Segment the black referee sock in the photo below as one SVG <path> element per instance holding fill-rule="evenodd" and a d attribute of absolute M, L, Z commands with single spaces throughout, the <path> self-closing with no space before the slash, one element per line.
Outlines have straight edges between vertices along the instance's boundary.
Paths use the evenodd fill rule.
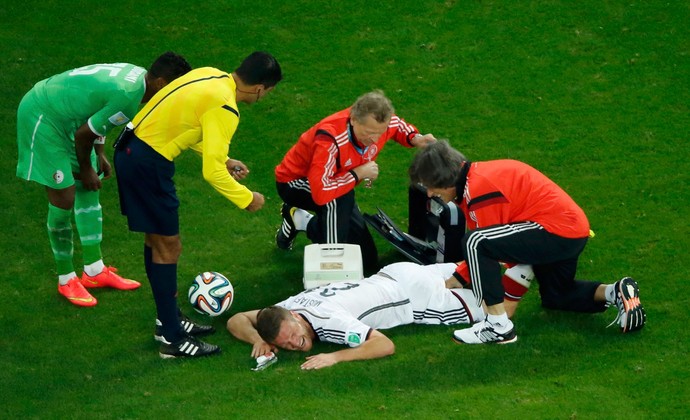
<path fill-rule="evenodd" d="M 149 269 L 150 273 L 149 278 L 154 299 L 156 304 L 158 319 L 162 324 L 162 334 L 168 342 L 175 342 L 181 339 L 184 335 L 178 317 L 177 294 L 177 264 L 159 264 L 152 262 Z"/>

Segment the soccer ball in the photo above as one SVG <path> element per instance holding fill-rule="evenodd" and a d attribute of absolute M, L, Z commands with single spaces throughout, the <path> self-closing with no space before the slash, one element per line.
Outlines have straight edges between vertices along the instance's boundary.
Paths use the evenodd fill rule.
<path fill-rule="evenodd" d="M 234 289 L 230 281 L 222 274 L 215 272 L 203 272 L 196 276 L 188 292 L 188 299 L 192 306 L 197 312 L 214 317 L 222 314 L 229 309 L 233 301 L 234 295 Z"/>

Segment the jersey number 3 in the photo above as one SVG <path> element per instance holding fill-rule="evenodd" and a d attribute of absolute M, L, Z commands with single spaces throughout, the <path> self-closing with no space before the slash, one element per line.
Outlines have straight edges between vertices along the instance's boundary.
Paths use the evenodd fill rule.
<path fill-rule="evenodd" d="M 343 291 L 359 287 L 359 284 L 355 283 L 342 283 L 341 282 L 342 286 L 333 286 L 325 287 L 321 290 L 320 295 L 324 297 L 334 296 L 337 291 Z"/>

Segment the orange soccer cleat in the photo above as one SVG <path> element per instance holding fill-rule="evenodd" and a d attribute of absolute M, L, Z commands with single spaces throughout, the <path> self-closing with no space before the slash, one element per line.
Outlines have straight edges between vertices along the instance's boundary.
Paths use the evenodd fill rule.
<path fill-rule="evenodd" d="M 117 270 L 115 267 L 108 267 L 106 266 L 101 273 L 95 276 L 89 276 L 85 271 L 81 279 L 81 283 L 84 287 L 91 288 L 109 287 L 121 290 L 131 290 L 139 288 L 142 284 L 136 281 L 124 278 L 116 274 Z"/>
<path fill-rule="evenodd" d="M 83 286 L 79 278 L 76 276 L 70 279 L 66 285 L 58 285 L 58 292 L 69 300 L 74 305 L 87 307 L 96 305 L 97 301 Z"/>

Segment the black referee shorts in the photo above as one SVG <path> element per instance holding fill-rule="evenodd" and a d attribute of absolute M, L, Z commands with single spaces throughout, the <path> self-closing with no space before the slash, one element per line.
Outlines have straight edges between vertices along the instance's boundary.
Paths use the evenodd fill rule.
<path fill-rule="evenodd" d="M 179 203 L 173 179 L 175 171 L 174 163 L 165 158 L 133 134 L 127 144 L 115 150 L 114 160 L 120 201 L 121 211 L 127 218 L 130 231 L 172 236 L 179 234 L 179 217 L 178 213 Z"/>

